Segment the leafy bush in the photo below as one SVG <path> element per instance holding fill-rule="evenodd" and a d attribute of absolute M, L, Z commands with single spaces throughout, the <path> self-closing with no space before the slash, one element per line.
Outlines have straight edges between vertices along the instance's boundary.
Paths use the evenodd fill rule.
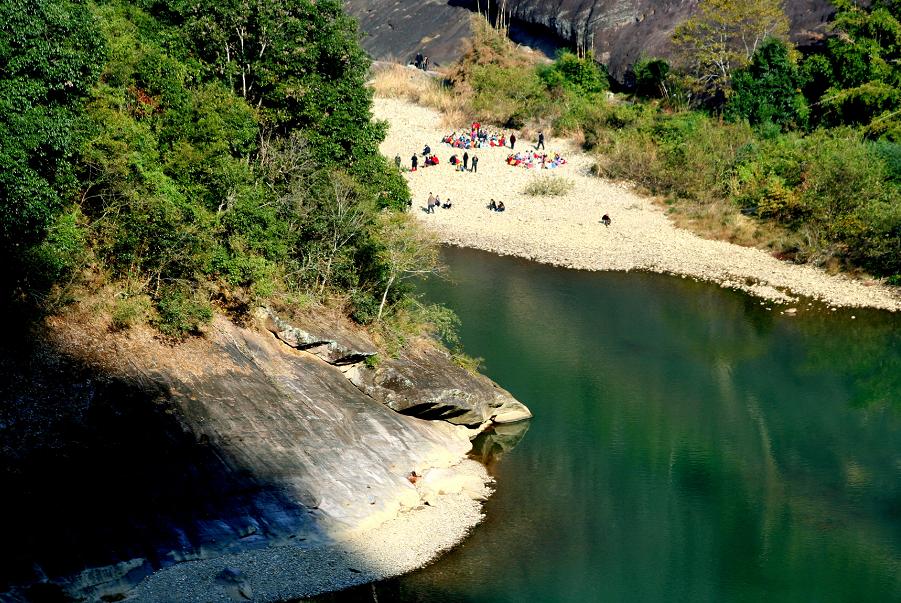
<path fill-rule="evenodd" d="M 0 242 L 5 264 L 0 269 L 0 286 L 6 295 L 22 287 L 33 289 L 39 282 L 43 288 L 62 273 L 62 264 L 70 264 L 62 255 L 65 251 L 58 240 L 38 249 L 51 227 L 56 223 L 56 234 L 74 243 L 76 237 L 66 225 L 76 228 L 74 222 L 60 221 L 59 215 L 66 210 L 78 184 L 74 177 L 73 156 L 81 142 L 84 101 L 97 77 L 104 59 L 104 48 L 89 9 L 83 4 L 66 0 L 23 0 L 0 3 L 0 62 L 3 74 L 0 80 Z M 33 272 L 45 268 L 47 272 Z"/>
<path fill-rule="evenodd" d="M 178 339 L 183 338 L 187 335 L 199 332 L 201 326 L 209 322 L 213 315 L 210 304 L 183 286 L 171 286 L 162 290 L 156 302 L 156 308 L 158 315 L 155 325 L 164 335 Z"/>
<path fill-rule="evenodd" d="M 113 328 L 119 330 L 124 330 L 141 323 L 147 318 L 152 306 L 150 298 L 145 295 L 121 295 L 116 298 L 113 306 L 111 318 Z"/>
<path fill-rule="evenodd" d="M 770 122 L 781 125 L 785 130 L 805 128 L 809 112 L 806 101 L 800 90 L 803 80 L 790 48 L 786 43 L 776 39 L 771 39 L 764 43 L 753 55 L 750 65 L 735 72 L 732 82 L 733 93 L 725 108 L 725 115 L 733 120 L 746 118 L 752 125 Z"/>
<path fill-rule="evenodd" d="M 572 180 L 566 178 L 544 174 L 540 174 L 534 178 L 528 183 L 523 192 L 528 195 L 533 196 L 563 196 L 569 193 L 572 189 L 574 185 Z"/>

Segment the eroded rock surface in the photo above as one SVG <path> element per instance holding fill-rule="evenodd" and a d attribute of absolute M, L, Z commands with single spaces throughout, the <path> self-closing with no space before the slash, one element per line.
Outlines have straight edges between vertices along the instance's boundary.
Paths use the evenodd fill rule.
<path fill-rule="evenodd" d="M 612 75 L 621 80 L 629 67 L 641 56 L 669 58 L 672 54 L 671 36 L 676 26 L 697 10 L 697 0 L 508 0 L 507 6 L 516 21 L 545 29 L 549 38 L 556 38 L 564 46 L 594 48 L 597 59 L 607 65 Z M 463 49 L 463 40 L 470 37 L 469 19 L 476 6 L 476 1 L 463 0 L 446 2 L 435 0 L 407 3 L 388 2 L 384 0 L 348 0 L 346 6 L 349 13 L 358 18 L 363 32 L 363 46 L 376 59 L 409 62 L 418 51 L 423 51 L 439 63 L 448 63 L 459 57 Z M 823 24 L 835 8 L 826 0 L 786 0 L 785 9 L 791 21 L 793 41 L 807 46 L 823 37 Z M 487 4 L 479 2 L 483 13 Z"/>
<path fill-rule="evenodd" d="M 469 429 L 441 421 L 428 421 L 400 414 L 354 385 L 342 372 L 374 352 L 366 337 L 338 325 L 290 324 L 271 314 L 259 326 L 239 327 L 220 316 L 203 336 L 174 346 L 157 340 L 150 331 L 112 332 L 97 314 L 85 308 L 80 316 L 49 319 L 46 330 L 25 349 L 10 347 L 0 350 L 0 487 L 18 522 L 6 532 L 12 543 L 0 559 L 0 596 L 25 597 L 29 588 L 54 589 L 88 600 L 118 596 L 143 579 L 191 562 L 194 577 L 213 589 L 251 592 L 265 600 L 325 590 L 336 573 L 278 575 L 279 564 L 273 561 L 264 582 L 248 571 L 260 557 L 286 546 L 309 559 L 330 558 L 324 547 L 403 516 L 413 517 L 425 502 L 446 494 L 477 501 L 486 497 L 487 472 L 461 468 L 471 447 Z M 458 540 L 479 518 L 478 509 L 458 504 L 460 522 L 432 549 L 393 565 L 391 551 L 370 551 L 361 557 L 382 555 L 378 564 L 343 573 L 345 581 L 409 570 Z M 218 557 L 242 555 L 241 579 L 224 580 Z M 144 587 L 138 600 L 169 600 L 172 591 Z M 468 378 L 477 389 L 487 388 L 487 379 Z M 362 551 L 368 538 L 354 540 Z"/>
<path fill-rule="evenodd" d="M 478 426 L 488 422 L 499 423 L 511 423 L 531 418 L 531 412 L 508 392 L 489 379 L 455 364 L 446 351 L 425 340 L 420 340 L 406 349 L 400 358 L 383 360 L 375 369 L 358 364 L 347 371 L 348 378 L 366 394 L 398 412 L 428 419 L 440 419 L 461 425 Z"/>

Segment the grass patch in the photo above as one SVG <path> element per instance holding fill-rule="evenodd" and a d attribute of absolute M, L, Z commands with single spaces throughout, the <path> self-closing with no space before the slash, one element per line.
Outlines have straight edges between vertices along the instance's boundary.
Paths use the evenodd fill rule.
<path fill-rule="evenodd" d="M 547 197 L 564 196 L 572 190 L 574 186 L 574 182 L 570 179 L 558 176 L 554 176 L 542 174 L 537 176 L 530 181 L 522 192 L 531 196 Z"/>

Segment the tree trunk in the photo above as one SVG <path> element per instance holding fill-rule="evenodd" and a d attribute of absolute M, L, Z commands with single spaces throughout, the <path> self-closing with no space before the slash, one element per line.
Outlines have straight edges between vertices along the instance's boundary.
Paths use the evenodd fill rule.
<path fill-rule="evenodd" d="M 377 316 L 377 321 L 380 321 L 382 316 L 384 307 L 386 303 L 387 297 L 389 290 L 395 279 L 395 277 L 393 274 L 389 279 L 384 292 L 382 298 Z"/>

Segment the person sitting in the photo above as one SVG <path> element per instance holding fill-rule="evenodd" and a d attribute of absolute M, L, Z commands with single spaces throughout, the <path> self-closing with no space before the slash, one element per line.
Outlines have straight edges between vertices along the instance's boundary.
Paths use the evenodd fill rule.
<path fill-rule="evenodd" d="M 489 201 L 491 202 L 488 205 L 488 209 L 492 211 L 496 211 L 497 209 L 497 204 L 493 198 Z"/>
<path fill-rule="evenodd" d="M 502 212 L 505 211 L 505 206 L 503 202 L 501 201 L 497 203 L 496 211 L 498 212 Z"/>
<path fill-rule="evenodd" d="M 452 155 L 449 161 L 450 164 L 455 166 L 459 163 L 459 159 L 455 153 L 454 155 Z"/>
<path fill-rule="evenodd" d="M 451 200 L 449 198 L 441 205 L 442 209 L 450 209 L 452 206 Z"/>
<path fill-rule="evenodd" d="M 427 143 L 424 147 L 422 154 L 424 156 L 430 155 L 431 154 L 431 150 L 429 145 Z"/>
<path fill-rule="evenodd" d="M 602 217 L 601 219 L 601 223 L 602 223 L 606 226 L 604 227 L 609 227 L 611 223 L 611 219 L 608 214 L 605 213 Z"/>

